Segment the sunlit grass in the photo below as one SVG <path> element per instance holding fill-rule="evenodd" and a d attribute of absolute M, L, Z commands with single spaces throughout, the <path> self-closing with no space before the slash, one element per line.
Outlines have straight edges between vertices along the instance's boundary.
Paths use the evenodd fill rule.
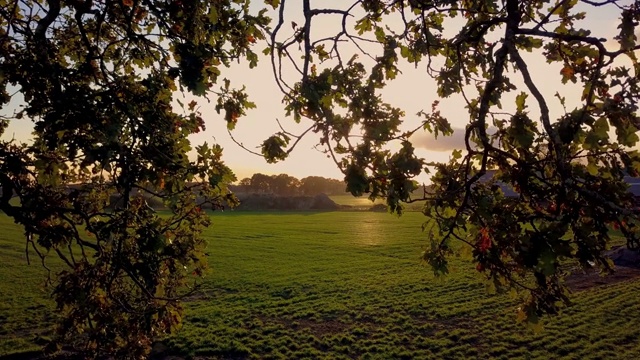
<path fill-rule="evenodd" d="M 384 199 L 376 199 L 373 203 L 367 196 L 355 197 L 349 194 L 344 195 L 333 195 L 329 197 L 338 205 L 344 205 L 356 209 L 360 210 L 364 210 L 371 209 L 375 205 L 385 205 L 386 203 Z M 424 205 L 424 202 L 414 202 L 412 203 L 405 203 L 403 206 L 406 211 L 421 211 Z"/>
<path fill-rule="evenodd" d="M 574 296 L 575 305 L 547 323 L 543 332 L 538 334 L 516 323 L 513 299 L 505 295 L 491 295 L 486 292 L 484 283 L 467 258 L 451 258 L 451 275 L 444 279 L 435 279 L 428 267 L 420 263 L 419 257 L 426 240 L 419 229 L 424 217 L 418 213 L 408 213 L 400 218 L 384 213 L 362 212 L 303 213 L 224 213 L 213 214 L 213 226 L 207 233 L 210 270 L 206 276 L 201 297 L 188 303 L 184 327 L 165 342 L 174 353 L 215 358 L 329 358 L 398 359 L 403 358 L 588 359 L 632 359 L 640 357 L 639 328 L 640 304 L 637 300 L 640 282 L 632 281 L 585 291 Z M 39 285 L 44 273 L 37 264 L 25 265 L 22 232 L 5 217 L 0 219 L 0 354 L 33 349 L 38 336 L 47 336 L 46 329 L 54 317 L 50 311 L 52 303 Z"/>
<path fill-rule="evenodd" d="M 344 205 L 356 207 L 368 208 L 376 204 L 383 204 L 385 203 L 383 199 L 378 199 L 373 203 L 367 196 L 355 197 L 349 194 L 343 195 L 335 195 L 329 196 L 333 201 L 340 205 Z"/>

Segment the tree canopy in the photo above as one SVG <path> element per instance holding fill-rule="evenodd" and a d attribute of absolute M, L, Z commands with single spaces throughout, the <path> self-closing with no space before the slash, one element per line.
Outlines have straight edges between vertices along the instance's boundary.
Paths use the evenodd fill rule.
<path fill-rule="evenodd" d="M 470 245 L 478 268 L 499 290 L 525 290 L 519 316 L 533 321 L 545 313 L 555 313 L 568 300 L 562 264 L 574 261 L 586 268 L 595 266 L 609 272 L 614 268 L 603 252 L 611 243 L 612 227 L 619 229 L 630 247 L 638 247 L 637 209 L 623 177 L 639 174 L 640 154 L 636 149 L 640 122 L 637 114 L 639 93 L 636 27 L 640 18 L 640 2 L 567 0 L 551 1 L 356 1 L 345 8 L 312 8 L 309 1 L 303 1 L 304 23 L 295 27 L 292 37 L 280 36 L 284 22 L 284 1 L 280 1 L 269 50 L 277 82 L 283 91 L 287 112 L 296 121 L 306 118 L 313 123 L 308 130 L 320 135 L 320 143 L 344 173 L 351 194 L 385 198 L 391 211 L 402 213 L 401 201 L 426 201 L 424 229 L 430 243 L 423 257 L 439 275 L 447 272 L 447 255 L 452 254 L 455 241 Z M 416 115 L 424 120 L 413 130 L 400 130 L 408 116 L 401 109 L 385 101 L 382 91 L 398 76 L 403 61 L 420 66 L 437 85 L 440 98 L 458 97 L 468 111 L 468 122 L 464 132 L 464 151 L 454 151 L 449 163 L 435 163 L 417 156 L 410 136 L 425 130 L 436 136 L 450 135 L 453 130 L 436 101 Z M 600 8 L 614 8 L 619 14 L 618 35 L 608 39 L 593 36 L 580 25 Z M 556 79 L 534 77 L 527 52 L 537 54 L 550 64 L 558 64 Z M 329 36 L 313 37 L 314 21 L 323 16 L 340 16 L 342 25 Z M 566 88 L 581 95 L 578 101 L 568 103 L 566 94 L 545 95 L 540 84 L 550 81 L 576 84 Z M 290 137 L 282 132 L 266 142 L 263 151 L 271 160 L 285 158 L 288 152 L 273 144 L 286 144 Z M 412 180 L 424 172 L 430 173 L 432 184 L 421 199 L 409 198 L 418 185 Z M 293 83 L 277 69 L 289 65 L 300 75 Z M 504 185 L 514 190 L 517 196 L 504 196 Z M 551 101 L 560 103 L 562 111 L 552 111 Z M 355 48 L 355 54 L 344 54 L 348 44 Z M 351 28 L 346 25 L 352 17 L 357 18 Z"/>
<path fill-rule="evenodd" d="M 210 224 L 208 217 L 201 209 L 201 205 L 237 202 L 226 186 L 236 178 L 221 160 L 221 147 L 204 143 L 195 147 L 195 160 L 187 157 L 192 148 L 188 136 L 204 129 L 205 123 L 196 101 L 175 108 L 175 92 L 189 92 L 198 96 L 216 97 L 217 107 L 231 127 L 249 106 L 246 94 L 221 77 L 221 70 L 240 57 L 254 63 L 258 57 L 251 46 L 262 38 L 269 19 L 262 14 L 248 15 L 248 1 L 150 1 L 146 0 L 66 1 L 1 0 L 0 5 L 0 40 L 2 51 L 0 76 L 3 110 L 0 134 L 11 120 L 28 119 L 36 123 L 31 144 L 5 140 L 0 143 L 0 209 L 24 227 L 28 252 L 44 264 L 48 253 L 60 258 L 68 267 L 54 278 L 54 297 L 63 319 L 49 350 L 78 341 L 87 355 L 110 354 L 120 358 L 141 358 L 148 352 L 152 339 L 176 328 L 181 318 L 180 299 L 192 292 L 205 267 L 201 230 Z M 171 210 L 171 216 L 159 216 L 148 207 L 142 194 L 160 197 Z M 108 210 L 113 193 L 122 200 L 113 211 Z M 16 97 L 23 107 L 11 106 Z"/>
<path fill-rule="evenodd" d="M 468 245 L 479 270 L 501 290 L 522 289 L 521 317 L 534 321 L 543 314 L 556 312 L 567 299 L 562 264 L 570 261 L 611 271 L 613 265 L 603 256 L 616 226 L 632 248 L 638 246 L 637 210 L 623 177 L 640 172 L 640 153 L 634 149 L 638 141 L 638 73 L 636 25 L 640 19 L 640 2 L 609 0 L 500 1 L 412 0 L 353 0 L 334 7 L 302 0 L 302 22 L 288 24 L 286 0 L 193 0 L 0 0 L 0 89 L 2 106 L 1 135 L 10 120 L 27 119 L 35 123 L 33 142 L 0 141 L 0 209 L 24 227 L 26 244 L 44 265 L 48 253 L 61 259 L 68 267 L 54 279 L 55 298 L 64 320 L 50 349 L 79 338 L 87 355 L 113 354 L 119 357 L 142 358 L 153 337 L 172 331 L 180 320 L 180 299 L 190 293 L 204 268 L 202 229 L 210 224 L 201 203 L 237 202 L 227 185 L 236 179 L 222 160 L 219 145 L 198 144 L 191 159 L 189 137 L 206 126 L 197 101 L 183 105 L 175 95 L 181 92 L 212 100 L 231 130 L 253 104 L 241 84 L 235 85 L 225 77 L 225 68 L 238 59 L 253 68 L 261 58 L 270 61 L 289 119 L 311 124 L 301 135 L 283 130 L 263 141 L 261 154 L 270 162 L 284 160 L 304 136 L 315 136 L 321 148 L 344 173 L 348 190 L 354 195 L 386 198 L 390 211 L 402 213 L 402 201 L 424 201 L 426 220 L 423 226 L 428 243 L 424 258 L 438 274 L 447 272 L 447 259 L 457 241 Z M 463 151 L 455 151 L 447 164 L 418 157 L 410 137 L 424 131 L 447 137 L 454 130 L 435 101 L 411 118 L 381 94 L 398 77 L 402 63 L 418 66 L 437 85 L 440 98 L 456 97 L 468 112 Z M 610 39 L 593 36 L 580 25 L 604 7 L 619 12 L 618 34 Z M 547 95 L 540 87 L 546 80 L 572 84 L 566 90 L 580 93 L 578 102 L 568 101 L 568 94 Z M 531 71 L 530 52 L 557 66 L 557 73 L 540 78 Z M 169 217 L 160 217 L 144 203 L 141 192 L 161 198 L 172 211 Z M 416 177 L 429 172 L 432 184 L 421 199 L 410 198 L 417 188 Z M 317 20 L 323 17 L 338 17 L 336 28 L 318 31 Z M 108 211 L 113 193 L 122 199 L 122 205 Z M 506 198 L 499 183 L 511 187 L 518 195 Z M 415 117 L 422 119 L 409 131 L 402 126 Z M 560 103 L 562 111 L 553 110 L 552 102 Z"/>
<path fill-rule="evenodd" d="M 240 180 L 237 185 L 231 186 L 230 189 L 236 193 L 271 193 L 275 195 L 316 195 L 320 194 L 333 195 L 341 195 L 346 194 L 344 181 L 317 176 L 309 176 L 299 179 L 288 174 L 270 175 L 270 176 L 256 172 L 251 178 L 245 178 Z"/>

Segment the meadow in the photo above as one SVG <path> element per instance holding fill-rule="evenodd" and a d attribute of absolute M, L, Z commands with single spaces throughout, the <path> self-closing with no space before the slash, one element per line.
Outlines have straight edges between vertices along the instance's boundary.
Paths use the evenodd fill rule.
<path fill-rule="evenodd" d="M 185 357 L 231 359 L 277 359 L 320 358 L 343 359 L 631 359 L 640 358 L 640 304 L 637 299 L 640 281 L 628 281 L 593 288 L 573 294 L 574 305 L 546 322 L 543 330 L 537 333 L 517 322 L 514 301 L 509 295 L 488 293 L 483 279 L 466 257 L 451 258 L 451 274 L 444 279 L 434 278 L 429 268 L 420 262 L 419 256 L 427 242 L 420 230 L 423 215 L 411 211 L 400 218 L 384 213 L 351 211 L 316 213 L 213 213 L 213 225 L 207 232 L 210 269 L 204 280 L 203 291 L 187 303 L 184 326 L 174 335 L 162 341 L 168 352 Z M 49 333 L 48 327 L 55 318 L 47 291 L 41 285 L 44 274 L 40 264 L 26 265 L 21 230 L 6 217 L 0 215 L 0 355 L 36 349 Z"/>

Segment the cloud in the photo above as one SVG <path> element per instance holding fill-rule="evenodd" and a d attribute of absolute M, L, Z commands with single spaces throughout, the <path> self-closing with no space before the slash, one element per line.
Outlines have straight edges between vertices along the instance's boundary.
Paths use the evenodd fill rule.
<path fill-rule="evenodd" d="M 414 147 L 429 150 L 429 151 L 446 152 L 456 149 L 466 149 L 464 140 L 465 132 L 465 128 L 455 128 L 454 126 L 452 136 L 447 136 L 439 135 L 437 140 L 433 134 L 426 131 L 414 134 L 410 139 Z M 487 131 L 488 135 L 495 134 L 497 129 L 491 126 Z"/>
<path fill-rule="evenodd" d="M 464 136 L 464 129 L 460 128 L 454 128 L 454 133 L 450 136 L 445 136 L 439 135 L 437 139 L 430 133 L 426 131 L 417 133 L 411 137 L 411 141 L 415 147 L 433 151 L 450 151 L 454 149 L 465 149 Z"/>

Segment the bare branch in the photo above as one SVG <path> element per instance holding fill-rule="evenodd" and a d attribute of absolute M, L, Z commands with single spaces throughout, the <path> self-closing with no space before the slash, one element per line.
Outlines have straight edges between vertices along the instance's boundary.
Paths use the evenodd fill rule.
<path fill-rule="evenodd" d="M 238 142 L 235 138 L 230 130 L 228 130 L 228 133 L 230 137 L 235 144 L 239 146 L 243 149 L 252 154 L 260 157 L 264 157 L 263 155 L 252 150 L 244 146 L 243 143 Z"/>

